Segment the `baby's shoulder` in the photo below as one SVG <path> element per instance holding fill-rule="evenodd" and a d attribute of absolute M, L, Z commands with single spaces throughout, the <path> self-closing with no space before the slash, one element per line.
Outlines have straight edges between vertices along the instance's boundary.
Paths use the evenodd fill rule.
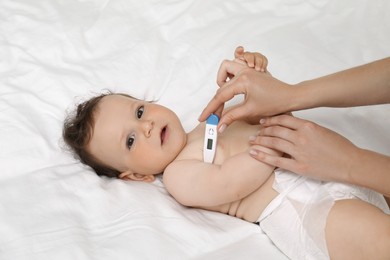
<path fill-rule="evenodd" d="M 186 172 L 191 171 L 191 167 L 193 167 L 197 164 L 199 164 L 200 160 L 196 158 L 189 156 L 183 155 L 179 155 L 176 159 L 171 162 L 165 169 L 164 172 L 164 176 L 172 176 L 179 175 L 183 176 L 182 172 Z"/>
<path fill-rule="evenodd" d="M 204 164 L 198 160 L 190 159 L 176 159 L 168 165 L 165 170 L 163 174 L 163 181 L 164 185 L 169 193 L 179 202 L 184 205 L 191 206 L 186 201 L 191 198 L 193 192 L 191 187 L 198 177 L 202 177 L 196 173 L 200 171 L 199 167 Z"/>

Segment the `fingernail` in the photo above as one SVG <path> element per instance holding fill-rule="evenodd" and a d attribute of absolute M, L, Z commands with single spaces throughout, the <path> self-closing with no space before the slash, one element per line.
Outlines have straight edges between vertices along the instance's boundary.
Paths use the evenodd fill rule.
<path fill-rule="evenodd" d="M 249 154 L 253 155 L 257 155 L 257 150 L 253 149 L 250 149 L 249 152 Z"/>
<path fill-rule="evenodd" d="M 221 133 L 226 129 L 227 126 L 225 125 L 227 124 L 223 124 L 219 127 L 218 132 Z"/>
<path fill-rule="evenodd" d="M 249 136 L 249 140 L 252 141 L 256 140 L 256 136 Z"/>
<path fill-rule="evenodd" d="M 261 119 L 260 119 L 259 123 L 262 124 L 266 123 L 265 122 L 265 119 L 263 118 Z"/>

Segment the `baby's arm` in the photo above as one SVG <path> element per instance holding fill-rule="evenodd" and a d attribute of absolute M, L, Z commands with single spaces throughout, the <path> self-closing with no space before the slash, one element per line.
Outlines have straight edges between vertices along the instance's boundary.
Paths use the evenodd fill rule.
<path fill-rule="evenodd" d="M 171 163 L 164 172 L 164 183 L 167 189 L 174 198 L 180 203 L 187 206 L 196 207 L 212 207 L 239 200 L 247 196 L 251 193 L 256 190 L 267 180 L 274 170 L 274 167 L 260 162 L 252 158 L 247 151 L 231 157 L 224 161 L 222 165 L 209 164 L 198 160 L 178 160 Z M 256 147 L 259 149 L 265 149 L 269 152 L 274 153 L 272 150 L 262 147 Z"/>

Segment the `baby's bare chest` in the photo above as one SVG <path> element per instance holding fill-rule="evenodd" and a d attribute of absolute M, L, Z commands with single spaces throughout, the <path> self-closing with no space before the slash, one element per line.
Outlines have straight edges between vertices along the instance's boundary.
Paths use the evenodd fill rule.
<path fill-rule="evenodd" d="M 235 122 L 228 127 L 222 134 L 218 134 L 217 141 L 217 145 L 215 157 L 214 162 L 216 164 L 222 164 L 224 160 L 239 153 L 247 151 L 249 147 L 249 136 L 256 135 L 260 128 L 260 125 L 250 125 L 246 123 L 242 122 Z M 203 123 L 198 125 L 195 129 L 188 134 L 187 144 L 181 153 L 179 154 L 178 159 L 186 159 L 203 160 L 203 149 L 205 133 L 205 124 Z"/>

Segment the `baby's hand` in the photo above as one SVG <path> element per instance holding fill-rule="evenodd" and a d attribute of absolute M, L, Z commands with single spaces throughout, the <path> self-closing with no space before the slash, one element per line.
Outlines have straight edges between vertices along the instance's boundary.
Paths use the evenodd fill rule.
<path fill-rule="evenodd" d="M 235 59 L 234 61 L 247 65 L 249 67 L 253 68 L 258 71 L 265 72 L 266 72 L 268 62 L 267 58 L 263 55 L 257 52 L 244 52 L 244 48 L 242 46 L 238 46 L 235 50 L 234 57 L 235 55 Z"/>

